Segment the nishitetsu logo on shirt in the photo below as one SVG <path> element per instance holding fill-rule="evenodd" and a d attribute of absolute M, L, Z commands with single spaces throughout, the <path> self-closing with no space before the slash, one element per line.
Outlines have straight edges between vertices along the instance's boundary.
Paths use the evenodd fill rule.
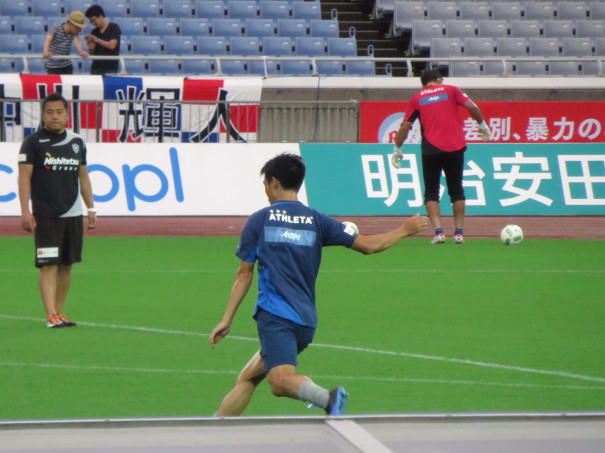
<path fill-rule="evenodd" d="M 53 157 L 48 151 L 44 160 L 44 165 L 46 170 L 63 171 L 77 171 L 79 167 L 80 163 L 79 159 L 74 158 L 58 157 Z"/>

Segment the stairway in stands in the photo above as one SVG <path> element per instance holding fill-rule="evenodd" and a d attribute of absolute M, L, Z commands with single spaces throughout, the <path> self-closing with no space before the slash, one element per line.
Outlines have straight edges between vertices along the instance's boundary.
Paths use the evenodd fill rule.
<path fill-rule="evenodd" d="M 372 19 L 372 11 L 374 7 L 374 0 L 321 0 L 322 19 L 330 19 L 332 15 L 332 10 L 336 10 L 339 24 L 340 37 L 348 37 L 350 27 L 355 27 L 355 34 L 359 56 L 367 56 L 367 48 L 370 44 L 374 46 L 374 57 L 381 58 L 402 58 L 408 43 L 401 39 L 392 39 L 388 35 L 391 18 Z M 407 72 L 406 66 L 402 63 L 392 62 L 392 76 L 405 76 Z M 376 62 L 376 75 L 384 75 L 386 62 Z"/>

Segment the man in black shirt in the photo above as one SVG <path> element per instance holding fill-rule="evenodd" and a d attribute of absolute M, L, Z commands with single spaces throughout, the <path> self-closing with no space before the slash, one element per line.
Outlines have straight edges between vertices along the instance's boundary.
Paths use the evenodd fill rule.
<path fill-rule="evenodd" d="M 68 118 L 68 103 L 59 93 L 53 93 L 42 100 L 43 127 L 25 139 L 19 153 L 19 193 L 22 226 L 27 232 L 35 231 L 36 265 L 40 269 L 39 284 L 43 303 L 47 312 L 47 328 L 72 327 L 75 323 L 68 321 L 62 310 L 70 286 L 72 263 L 81 261 L 83 234 L 83 209 L 81 196 L 87 208 L 89 230 L 96 227 L 96 212 L 94 208 L 92 189 L 87 169 L 86 146 L 82 137 L 65 129 Z"/>
<path fill-rule="evenodd" d="M 119 56 L 121 31 L 117 24 L 108 21 L 105 17 L 103 9 L 98 5 L 93 5 L 87 9 L 85 14 L 91 24 L 95 27 L 90 34 L 84 37 L 89 49 L 90 55 L 97 56 Z M 91 64 L 91 74 L 95 75 L 117 74 L 119 63 L 117 59 L 107 60 L 95 60 Z"/>

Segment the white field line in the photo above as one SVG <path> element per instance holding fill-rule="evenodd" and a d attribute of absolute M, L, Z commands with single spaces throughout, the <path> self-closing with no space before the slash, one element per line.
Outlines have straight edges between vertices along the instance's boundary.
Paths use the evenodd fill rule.
<path fill-rule="evenodd" d="M 489 269 L 437 269 L 433 268 L 429 269 L 395 269 L 391 268 L 385 269 L 358 269 L 323 269 L 321 274 L 328 273 L 348 273 L 355 274 L 372 273 L 389 274 L 393 273 L 402 274 L 416 274 L 425 273 L 429 274 L 456 273 L 474 273 L 479 274 L 502 273 L 569 274 L 605 274 L 605 268 L 601 269 Z M 95 274 L 118 273 L 125 274 L 230 274 L 235 274 L 235 269 L 144 269 L 106 270 L 84 269 L 74 268 L 73 273 L 84 274 L 90 273 Z M 0 274 L 7 274 L 38 273 L 38 269 L 0 269 Z"/>
<path fill-rule="evenodd" d="M 548 375 L 585 381 L 594 382 L 605 383 L 605 378 L 584 375 L 562 371 L 545 370 L 486 362 L 421 354 L 409 353 L 357 347 L 341 345 L 334 345 L 314 343 L 310 346 L 323 348 L 391 356 L 412 358 L 417 359 L 438 361 L 489 368 L 533 374 Z M 190 336 L 209 337 L 207 333 L 181 331 L 133 326 L 127 326 L 108 324 L 103 324 L 77 321 L 79 325 L 85 326 L 139 331 L 166 334 Z M 28 321 L 43 322 L 41 318 L 15 316 L 11 315 L 0 314 L 0 319 L 11 319 Z M 229 336 L 232 340 L 249 341 L 257 342 L 258 338 L 235 336 Z"/>

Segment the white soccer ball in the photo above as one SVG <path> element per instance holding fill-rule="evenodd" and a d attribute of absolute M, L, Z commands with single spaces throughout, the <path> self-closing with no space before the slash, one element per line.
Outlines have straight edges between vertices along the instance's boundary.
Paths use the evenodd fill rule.
<path fill-rule="evenodd" d="M 523 230 L 517 225 L 509 224 L 502 229 L 500 235 L 502 242 L 506 245 L 516 245 L 522 242 L 524 238 Z"/>
<path fill-rule="evenodd" d="M 344 231 L 350 235 L 359 234 L 359 230 L 356 224 L 352 222 L 348 221 L 343 221 L 345 222 L 341 222 L 345 225 L 345 229 Z"/>

